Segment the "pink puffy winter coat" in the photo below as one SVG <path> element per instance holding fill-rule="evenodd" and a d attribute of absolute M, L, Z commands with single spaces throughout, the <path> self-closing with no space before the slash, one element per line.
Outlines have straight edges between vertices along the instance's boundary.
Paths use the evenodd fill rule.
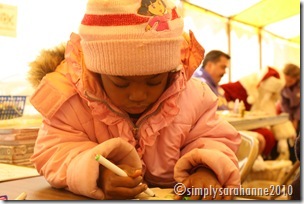
<path fill-rule="evenodd" d="M 54 71 L 45 75 L 31 98 L 31 102 L 44 118 L 36 143 L 32 159 L 37 169 L 54 188 L 65 188 L 69 191 L 96 199 L 104 199 L 103 190 L 98 187 L 96 182 L 99 176 L 99 163 L 94 160 L 95 154 L 101 154 L 117 164 L 126 164 L 143 169 L 145 180 L 148 184 L 163 187 L 171 187 L 177 182 L 181 182 L 188 176 L 191 170 L 199 165 L 206 165 L 214 171 L 223 187 L 235 187 L 240 185 L 240 176 L 237 158 L 235 154 L 241 141 L 239 133 L 228 123 L 216 116 L 217 104 L 217 98 L 207 85 L 195 79 L 187 79 L 184 69 L 175 73 L 168 88 L 150 110 L 145 114 L 134 124 L 129 117 L 112 104 L 100 85 L 100 76 L 86 69 L 83 61 L 79 35 L 72 34 L 65 51 L 65 58 Z"/>

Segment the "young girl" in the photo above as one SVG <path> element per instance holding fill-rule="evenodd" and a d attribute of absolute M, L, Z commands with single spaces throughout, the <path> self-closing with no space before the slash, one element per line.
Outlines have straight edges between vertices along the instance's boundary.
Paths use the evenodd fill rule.
<path fill-rule="evenodd" d="M 230 188 L 239 187 L 240 177 L 237 158 L 235 154 L 241 141 L 239 133 L 227 122 L 217 117 L 217 98 L 207 85 L 191 78 L 193 71 L 201 62 L 204 52 L 191 33 L 188 45 L 181 50 L 183 39 L 183 22 L 181 17 L 168 20 L 169 30 L 154 32 L 145 31 L 145 28 L 151 17 L 137 14 L 141 0 L 119 0 L 103 1 L 89 0 L 86 12 L 79 29 L 79 35 L 73 33 L 65 49 L 64 60 L 61 54 L 63 49 L 42 52 L 42 56 L 32 63 L 31 81 L 39 85 L 31 98 L 31 102 L 44 118 L 36 143 L 32 159 L 37 169 L 53 187 L 66 189 L 76 194 L 80 194 L 95 199 L 130 199 L 142 192 L 149 186 L 172 188 L 178 183 L 182 183 L 188 188 Z M 121 177 L 100 165 L 94 158 L 98 153 L 126 171 L 129 177 Z M 190 199 L 231 199 L 231 195 L 217 194 L 192 195 Z M 183 195 L 175 197 L 181 199 Z"/>

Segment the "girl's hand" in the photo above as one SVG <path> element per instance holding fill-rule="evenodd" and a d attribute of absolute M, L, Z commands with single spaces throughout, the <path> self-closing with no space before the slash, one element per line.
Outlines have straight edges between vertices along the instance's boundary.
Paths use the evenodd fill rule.
<path fill-rule="evenodd" d="M 216 176 L 213 171 L 207 168 L 201 167 L 203 168 L 200 168 L 186 179 L 183 182 L 184 185 L 188 190 L 184 192 L 188 193 L 192 191 L 192 195 L 177 195 L 173 198 L 176 200 L 181 200 L 187 198 L 187 200 L 230 200 L 232 199 L 232 195 L 224 195 L 223 191 L 222 190 L 222 194 L 220 190 L 222 187 L 218 181 Z M 206 188 L 206 191 L 203 190 Z M 205 193 L 204 192 L 207 194 L 203 195 Z"/>
<path fill-rule="evenodd" d="M 135 169 L 127 165 L 117 165 L 127 173 L 129 177 L 122 177 L 117 175 L 110 170 L 100 165 L 100 174 L 98 182 L 98 186 L 102 189 L 105 195 L 105 200 L 111 200 L 132 199 L 137 195 L 147 189 L 147 185 L 145 184 L 139 185 L 142 181 L 142 177 L 141 175 L 142 173 L 140 169 Z"/>

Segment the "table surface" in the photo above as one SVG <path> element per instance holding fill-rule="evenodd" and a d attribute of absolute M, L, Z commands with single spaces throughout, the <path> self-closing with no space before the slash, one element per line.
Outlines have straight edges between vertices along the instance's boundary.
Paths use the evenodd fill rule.
<path fill-rule="evenodd" d="M 225 112 L 218 112 L 219 116 L 226 120 L 238 130 L 249 130 L 264 127 L 271 126 L 283 123 L 289 121 L 288 115 L 287 113 L 283 113 L 279 115 L 260 115 L 248 114 L 243 117 L 232 117 L 230 116 L 225 114 Z"/>
<path fill-rule="evenodd" d="M 13 200 L 19 195 L 23 192 L 26 192 L 27 194 L 26 200 L 91 200 L 90 198 L 74 194 L 66 190 L 62 189 L 58 189 L 52 188 L 48 182 L 47 182 L 43 176 L 37 176 L 39 177 L 35 177 L 10 181 L 2 182 L 0 184 L 0 194 L 3 195 L 7 195 L 9 200 Z"/>
<path fill-rule="evenodd" d="M 62 189 L 58 189 L 52 188 L 42 175 L 35 177 L 10 181 L 2 182 L 0 184 L 0 195 L 7 195 L 8 200 L 15 200 L 21 193 L 26 192 L 27 196 L 25 200 L 44 200 L 42 201 L 51 200 L 58 200 L 56 201 L 65 200 L 93 200 L 89 198 L 84 196 L 74 194 L 66 190 Z M 150 189 L 158 196 L 154 197 L 150 197 L 143 193 L 137 196 L 137 200 L 172 200 L 173 196 L 173 189 L 167 188 L 168 189 L 152 188 Z M 236 196 L 234 200 L 245 200 L 242 198 L 238 199 Z"/>
<path fill-rule="evenodd" d="M 93 199 L 83 196 L 74 194 L 66 190 L 62 189 L 58 189 L 52 188 L 48 182 L 47 182 L 43 176 L 37 176 L 35 177 L 27 178 L 10 181 L 0 182 L 0 195 L 7 195 L 9 200 L 13 200 L 19 196 L 24 191 L 27 195 L 26 200 L 91 200 Z M 157 188 L 151 188 L 151 190 L 158 196 L 154 197 L 150 197 L 144 193 L 138 195 L 135 200 L 172 200 L 173 196 L 173 189 L 169 188 L 165 189 Z"/>

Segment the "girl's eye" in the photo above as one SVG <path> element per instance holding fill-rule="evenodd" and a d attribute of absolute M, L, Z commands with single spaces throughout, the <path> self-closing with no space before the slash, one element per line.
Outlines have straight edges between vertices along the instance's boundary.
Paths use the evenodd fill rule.
<path fill-rule="evenodd" d="M 128 84 L 122 85 L 114 83 L 113 83 L 116 87 L 121 88 L 126 88 L 130 85 Z"/>
<path fill-rule="evenodd" d="M 161 80 L 160 82 L 155 82 L 157 83 L 153 82 L 155 83 L 148 82 L 147 85 L 150 86 L 157 86 L 161 84 Z"/>

